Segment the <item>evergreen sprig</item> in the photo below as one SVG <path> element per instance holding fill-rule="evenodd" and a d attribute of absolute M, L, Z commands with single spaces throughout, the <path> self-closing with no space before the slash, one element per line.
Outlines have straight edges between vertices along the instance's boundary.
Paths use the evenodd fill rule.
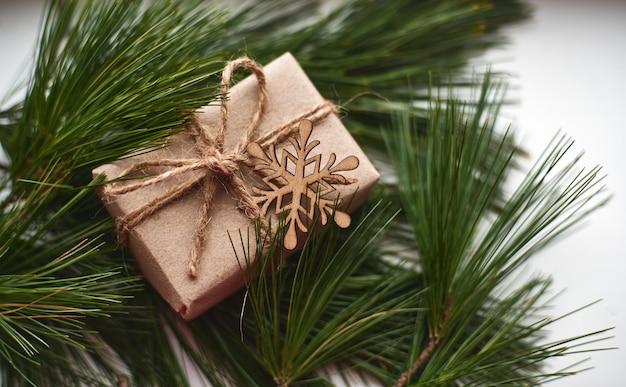
<path fill-rule="evenodd" d="M 387 146 L 400 182 L 398 189 L 407 221 L 412 227 L 419 258 L 416 264 L 423 276 L 426 312 L 421 315 L 424 339 L 413 348 L 410 357 L 413 364 L 406 376 L 415 378 L 417 385 L 436 385 L 459 381 L 466 385 L 501 385 L 509 383 L 538 383 L 548 376 L 541 373 L 540 361 L 553 355 L 554 351 L 567 351 L 565 346 L 556 349 L 539 344 L 536 337 L 551 322 L 540 319 L 531 321 L 550 282 L 546 279 L 532 279 L 506 294 L 501 288 L 533 254 L 607 200 L 599 168 L 577 171 L 577 158 L 570 162 L 563 162 L 572 141 L 562 137 L 549 146 L 543 156 L 511 196 L 503 201 L 501 208 L 493 209 L 517 152 L 511 148 L 511 133 L 505 132 L 494 150 L 495 124 L 499 94 L 486 77 L 477 101 L 468 104 L 447 98 L 445 104 L 435 98 L 429 111 L 428 128 L 420 130 L 409 107 L 392 121 L 394 128 L 386 131 Z M 531 362 L 528 356 L 529 349 L 534 355 Z M 486 103 L 495 97 L 496 103 Z M 583 336 L 571 340 L 582 340 Z"/>
<path fill-rule="evenodd" d="M 223 15 L 215 9 L 199 7 L 198 2 L 164 3 L 144 8 L 141 1 L 127 1 L 114 4 L 107 2 L 51 1 L 44 22 L 33 72 L 19 116 L 12 125 L 5 127 L 11 137 L 4 145 L 9 158 L 12 178 L 43 180 L 40 170 L 52 160 L 63 163 L 56 166 L 59 171 L 83 171 L 156 145 L 185 121 L 185 112 L 214 100 L 216 95 L 208 79 L 222 66 L 218 53 L 200 56 L 201 49 L 210 41 L 219 39 Z"/>
<path fill-rule="evenodd" d="M 362 0 L 345 0 L 326 12 L 316 12 L 310 1 L 305 0 L 249 1 L 231 16 L 226 24 L 227 32 L 221 44 L 229 53 L 246 53 L 262 63 L 268 63 L 280 52 L 292 52 L 321 93 L 346 108 L 349 113 L 345 118 L 347 126 L 363 145 L 378 148 L 381 142 L 379 126 L 387 124 L 392 113 L 408 100 L 428 100 L 429 85 L 436 74 L 438 83 L 471 88 L 475 83 L 466 67 L 470 58 L 506 41 L 500 32 L 502 27 L 529 18 L 531 11 L 529 5 L 519 0 L 478 1 L 458 0 L 442 2 L 430 1 L 396 0 L 389 2 Z M 415 109 L 415 115 L 425 117 L 424 110 Z"/>
<path fill-rule="evenodd" d="M 412 292 L 402 293 L 398 291 L 412 273 L 400 270 L 377 277 L 371 274 L 364 286 L 363 278 L 357 275 L 364 261 L 377 259 L 377 244 L 392 218 L 383 211 L 375 207 L 370 213 L 363 216 L 350 234 L 340 240 L 337 228 L 328 228 L 314 238 L 309 239 L 292 267 L 283 268 L 273 262 L 271 249 L 266 257 L 261 249 L 256 253 L 265 263 L 260 271 L 269 274 L 257 276 L 247 287 L 247 304 L 244 311 L 251 314 L 248 327 L 256 338 L 255 347 L 259 357 L 277 385 L 284 386 L 311 378 L 319 370 L 348 358 L 373 352 L 382 341 L 389 341 L 388 336 L 396 337 L 398 330 L 409 328 L 398 322 L 413 319 L 416 312 L 416 295 Z M 271 243 L 279 249 L 283 246 L 278 232 L 277 243 Z M 388 326 L 390 330 L 381 330 L 380 326 Z"/>
<path fill-rule="evenodd" d="M 91 317 L 128 313 L 122 301 L 136 295 L 143 285 L 123 256 L 106 256 L 116 247 L 104 235 L 110 234 L 112 222 L 105 217 L 93 189 L 102 179 L 91 181 L 91 169 L 103 163 L 157 146 L 185 122 L 188 112 L 216 99 L 211 76 L 221 68 L 220 54 L 200 55 L 206 42 L 219 38 L 223 23 L 223 13 L 196 2 L 154 4 L 149 6 L 140 1 L 114 2 L 51 1 L 45 16 L 33 71 L 23 102 L 5 111 L 1 129 L 2 145 L 10 161 L 7 171 L 0 176 L 3 193 L 0 235 L 0 267 L 5 281 L 0 291 L 3 327 L 9 336 L 2 335 L 2 378 L 7 386 L 26 379 L 32 384 L 68 385 L 83 382 L 108 384 L 100 373 L 104 369 L 112 381 L 117 377 L 106 360 L 93 351 L 103 345 L 91 337 L 105 320 Z M 96 367 L 74 367 L 73 362 L 89 358 L 98 359 Z"/>

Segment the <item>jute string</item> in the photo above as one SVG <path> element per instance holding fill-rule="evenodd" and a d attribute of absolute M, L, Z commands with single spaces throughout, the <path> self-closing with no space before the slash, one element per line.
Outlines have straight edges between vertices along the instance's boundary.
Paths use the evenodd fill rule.
<path fill-rule="evenodd" d="M 104 187 L 105 195 L 120 195 L 155 185 L 165 180 L 193 171 L 201 171 L 169 189 L 163 194 L 117 220 L 117 232 L 123 243 L 127 240 L 129 232 L 140 223 L 171 203 L 199 187 L 202 194 L 202 207 L 196 225 L 194 242 L 189 260 L 188 270 L 189 276 L 196 277 L 198 270 L 214 197 L 218 186 L 222 186 L 237 199 L 237 208 L 253 221 L 259 219 L 263 231 L 267 230 L 267 222 L 261 215 L 260 210 L 244 183 L 244 179 L 240 169 L 240 164 L 248 160 L 245 150 L 255 134 L 265 110 L 267 99 L 267 91 L 266 78 L 262 66 L 247 57 L 242 57 L 227 63 L 222 73 L 221 92 L 225 96 L 230 88 L 231 75 L 236 68 L 243 68 L 249 70 L 255 75 L 258 83 L 258 100 L 251 122 L 232 151 L 224 152 L 225 135 L 228 125 L 228 102 L 224 99 L 221 105 L 221 125 L 214 135 L 194 112 L 192 121 L 187 127 L 187 132 L 194 140 L 199 153 L 199 158 L 181 159 L 163 159 L 135 163 L 121 172 L 120 177 L 128 176 L 139 171 L 145 171 L 151 168 L 166 167 L 172 168 L 167 171 L 131 184 L 112 183 Z M 316 122 L 337 111 L 336 106 L 329 101 L 324 101 L 276 129 L 262 136 L 254 141 L 264 148 L 271 144 L 280 143 L 297 131 L 299 121 L 306 119 Z"/>

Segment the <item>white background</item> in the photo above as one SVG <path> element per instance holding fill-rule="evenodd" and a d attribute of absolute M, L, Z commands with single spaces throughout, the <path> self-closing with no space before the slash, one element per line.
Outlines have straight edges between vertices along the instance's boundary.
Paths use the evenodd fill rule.
<path fill-rule="evenodd" d="M 522 145 L 535 158 L 559 129 L 576 139 L 575 151 L 585 150 L 583 164 L 590 167 L 600 163 L 607 175 L 606 183 L 613 197 L 608 205 L 596 213 L 581 227 L 534 258 L 528 270 L 553 275 L 555 290 L 565 290 L 555 301 L 554 315 L 562 314 L 599 299 L 604 300 L 553 327 L 553 338 L 562 338 L 608 327 L 617 327 L 611 333 L 615 338 L 600 345 L 625 348 L 626 310 L 626 266 L 624 258 L 626 231 L 626 181 L 624 173 L 626 165 L 626 75 L 626 1 L 531 0 L 537 10 L 531 22 L 505 30 L 512 43 L 501 49 L 491 51 L 482 59 L 495 64 L 494 69 L 509 71 L 512 76 L 512 96 L 520 102 L 504 110 L 504 117 L 512 121 Z M 43 1 L 39 0 L 0 0 L 0 101 L 31 61 L 31 51 L 36 39 Z M 592 359 L 580 366 L 596 368 L 551 384 L 555 386 L 626 386 L 626 356 L 623 349 L 593 353 Z M 569 357 L 555 363 L 555 367 L 575 360 Z"/>

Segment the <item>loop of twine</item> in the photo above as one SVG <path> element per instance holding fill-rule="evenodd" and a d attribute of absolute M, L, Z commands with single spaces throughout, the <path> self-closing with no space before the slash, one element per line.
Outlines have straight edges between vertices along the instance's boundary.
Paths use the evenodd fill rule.
<path fill-rule="evenodd" d="M 192 122 L 187 128 L 188 134 L 194 138 L 195 144 L 200 153 L 200 158 L 182 159 L 165 159 L 135 163 L 120 173 L 121 177 L 152 168 L 165 167 L 172 168 L 167 171 L 131 184 L 123 185 L 112 183 L 104 187 L 104 195 L 119 195 L 157 184 L 167 179 L 193 171 L 202 171 L 202 173 L 191 177 L 169 189 L 162 195 L 117 220 L 117 232 L 123 244 L 127 239 L 128 234 L 132 229 L 155 213 L 186 194 L 198 186 L 201 186 L 203 204 L 196 225 L 194 243 L 189 261 L 188 273 L 191 277 L 196 277 L 207 228 L 210 218 L 210 212 L 218 185 L 222 185 L 238 199 L 237 207 L 251 220 L 259 219 L 264 233 L 267 228 L 267 223 L 246 187 L 239 167 L 240 163 L 247 161 L 245 150 L 255 133 L 265 110 L 267 99 L 267 84 L 263 67 L 245 56 L 227 63 L 223 71 L 220 90 L 224 98 L 230 89 L 230 81 L 233 71 L 238 68 L 243 68 L 251 71 L 257 79 L 258 84 L 257 105 L 249 126 L 243 133 L 233 151 L 224 152 L 224 141 L 228 123 L 228 104 L 225 99 L 221 102 L 221 125 L 214 136 L 194 112 Z M 283 141 L 297 130 L 300 121 L 306 119 L 316 122 L 337 111 L 336 105 L 329 101 L 324 101 L 316 106 L 255 141 L 262 147 Z"/>

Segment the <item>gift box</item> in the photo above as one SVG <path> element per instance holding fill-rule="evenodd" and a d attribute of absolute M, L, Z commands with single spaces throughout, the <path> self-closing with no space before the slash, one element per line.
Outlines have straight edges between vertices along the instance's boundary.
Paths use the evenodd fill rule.
<path fill-rule="evenodd" d="M 125 242 L 146 278 L 173 308 L 186 320 L 192 319 L 244 286 L 240 260 L 244 255 L 240 243 L 232 243 L 231 238 L 251 243 L 249 252 L 255 252 L 255 223 L 238 206 L 238 199 L 233 191 L 214 180 L 215 185 L 196 275 L 190 277 L 188 268 L 190 252 L 195 242 L 200 209 L 206 199 L 200 185 L 151 214 L 130 229 Z M 280 139 L 259 155 L 260 146 L 254 146 L 252 161 L 262 164 L 275 157 L 281 162 L 281 152 L 288 151 L 293 155 L 297 153 L 294 146 L 308 146 L 307 161 L 317 158 L 317 162 L 306 165 L 309 175 L 312 168 L 325 168 L 333 183 L 345 178 L 343 182 L 332 186 L 328 191 L 318 191 L 322 198 L 332 201 L 338 198 L 346 198 L 340 205 L 342 212 L 349 203 L 348 212 L 358 207 L 379 179 L 379 174 L 343 125 L 335 113 L 313 118 L 312 126 L 306 119 L 298 123 L 300 130 L 291 134 L 292 140 Z M 271 136 L 279 128 L 301 117 L 306 117 L 325 102 L 291 54 L 287 53 L 264 67 L 266 105 L 262 112 L 252 139 Z M 229 107 L 223 147 L 226 152 L 236 147 L 258 108 L 260 80 L 252 75 L 232 87 L 229 94 Z M 107 209 L 115 219 L 122 218 L 160 197 L 185 180 L 193 179 L 204 172 L 197 170 L 191 170 L 182 174 L 169 176 L 142 188 L 121 194 L 109 194 L 105 188 L 99 193 Z M 167 147 L 102 166 L 93 171 L 95 177 L 104 173 L 108 181 L 118 178 L 129 168 L 138 163 L 162 160 L 186 160 L 200 157 L 196 140 L 184 132 L 172 137 Z M 261 209 L 268 200 L 259 199 L 259 183 L 264 176 L 272 185 L 267 173 L 254 177 L 268 165 L 258 167 L 241 165 L 240 172 L 246 189 L 256 197 Z M 222 124 L 222 112 L 220 106 L 206 106 L 199 114 L 202 123 L 211 133 L 216 133 Z M 166 175 L 168 168 L 158 166 L 145 173 L 152 176 Z M 265 215 L 274 219 L 271 223 L 276 224 L 276 211 L 272 208 Z M 296 228 L 300 245 L 306 236 L 300 229 Z M 133 184 L 138 179 L 115 184 Z M 285 163 L 294 162 L 287 157 Z M 356 160 L 358 165 L 347 162 Z"/>

